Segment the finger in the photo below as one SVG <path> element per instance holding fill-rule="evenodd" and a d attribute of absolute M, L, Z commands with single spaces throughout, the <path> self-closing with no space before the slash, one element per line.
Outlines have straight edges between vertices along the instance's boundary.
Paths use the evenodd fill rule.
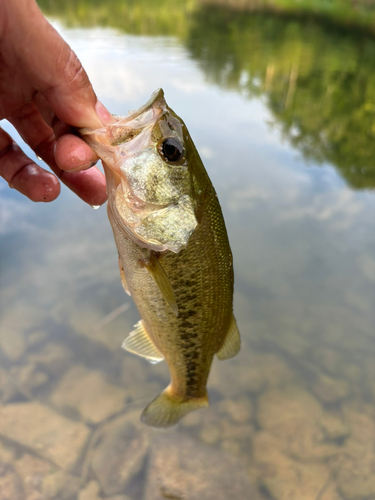
<path fill-rule="evenodd" d="M 49 127 L 53 129 L 54 124 L 59 120 L 56 115 L 45 98 L 40 92 L 36 92 L 31 100 L 44 120 Z M 69 125 L 64 125 L 69 129 Z"/>
<path fill-rule="evenodd" d="M 76 136 L 71 134 L 65 134 L 56 141 L 55 152 L 55 159 L 57 164 L 62 170 L 70 172 L 76 172 L 88 169 L 97 163 L 98 159 L 97 155 L 94 152 L 83 140 Z"/>
<path fill-rule="evenodd" d="M 102 173 L 95 167 L 86 172 L 68 173 L 59 168 L 54 158 L 55 137 L 53 131 L 45 122 L 34 105 L 30 103 L 24 106 L 10 117 L 9 120 L 15 127 L 27 144 L 49 165 L 52 170 L 60 179 L 65 184 L 83 200 L 91 205 L 101 205 L 107 200 L 105 179 Z M 91 156 L 91 148 L 89 148 L 89 153 Z"/>
<path fill-rule="evenodd" d="M 9 184 L 9 186 L 15 189 L 35 202 L 50 202 L 57 198 L 60 192 L 60 185 L 58 179 L 52 174 L 46 171 L 37 165 L 28 158 L 8 134 L 0 128 L 0 174 Z"/>
<path fill-rule="evenodd" d="M 15 2 L 7 2 L 2 6 L 5 10 L 5 18 L 11 19 L 7 26 L 7 36 L 2 42 L 5 46 L 3 52 L 6 56 L 8 65 L 17 66 L 17 70 L 23 74 L 34 88 L 45 96 L 51 108 L 61 120 L 76 127 L 86 127 L 97 128 L 103 126 L 95 110 L 97 99 L 86 73 L 77 57 L 67 44 L 45 18 L 34 0 L 19 0 Z"/>
<path fill-rule="evenodd" d="M 81 199 L 92 206 L 100 206 L 105 203 L 107 199 L 105 177 L 96 167 L 93 167 L 89 170 L 73 173 L 61 171 L 61 176 L 60 178 L 64 184 L 77 194 Z"/>
<path fill-rule="evenodd" d="M 54 114 L 45 98 L 38 92 L 34 97 L 33 101 L 37 109 L 48 125 L 53 128 L 56 139 L 54 155 L 58 167 L 65 171 L 74 172 L 85 170 L 96 164 L 99 159 L 95 152 L 81 139 L 75 134 L 74 128 L 62 122 Z"/>

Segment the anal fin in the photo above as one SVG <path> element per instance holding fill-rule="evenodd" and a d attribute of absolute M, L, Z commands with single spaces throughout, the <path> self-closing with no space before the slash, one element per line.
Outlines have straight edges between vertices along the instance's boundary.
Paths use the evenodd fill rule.
<path fill-rule="evenodd" d="M 128 287 L 124 271 L 120 257 L 119 255 L 118 261 L 120 274 L 120 276 L 122 285 L 126 293 L 130 296 L 131 294 Z"/>
<path fill-rule="evenodd" d="M 224 360 L 229 359 L 235 356 L 239 352 L 241 345 L 240 336 L 236 321 L 232 314 L 232 318 L 229 329 L 227 333 L 223 344 L 220 350 L 216 354 L 219 360 Z"/>
<path fill-rule="evenodd" d="M 166 273 L 154 252 L 151 252 L 150 258 L 148 262 L 144 262 L 144 265 L 156 283 L 163 297 L 172 310 L 175 315 L 178 316 L 178 309 L 174 293 L 169 279 Z"/>
<path fill-rule="evenodd" d="M 124 341 L 122 347 L 126 350 L 133 353 L 145 358 L 152 363 L 157 363 L 163 360 L 164 358 L 163 354 L 159 351 L 147 333 L 144 327 L 142 319 L 135 326 L 135 328 Z"/>

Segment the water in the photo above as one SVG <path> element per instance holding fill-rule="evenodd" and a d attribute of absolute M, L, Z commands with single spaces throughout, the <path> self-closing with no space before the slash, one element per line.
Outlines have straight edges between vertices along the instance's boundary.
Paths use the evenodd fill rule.
<path fill-rule="evenodd" d="M 112 498 L 118 500 L 255 498 L 289 500 L 375 499 L 375 194 L 375 125 L 375 39 L 361 29 L 346 26 L 341 17 L 297 16 L 238 12 L 192 2 L 112 2 L 41 3 L 43 10 L 80 57 L 102 102 L 115 114 L 124 114 L 144 103 L 155 89 L 162 86 L 169 104 L 187 124 L 219 196 L 233 249 L 236 280 L 234 308 L 244 343 L 240 355 L 231 361 L 214 363 L 209 381 L 210 408 L 189 414 L 176 428 L 166 432 L 153 431 L 137 422 L 141 410 L 168 382 L 168 370 L 164 364 L 152 365 L 120 349 L 121 342 L 140 318 L 130 298 L 123 292 L 118 273 L 116 251 L 105 210 L 94 211 L 65 189 L 58 200 L 49 205 L 35 205 L 1 182 L 0 214 L 1 254 L 0 294 L 1 342 L 0 395 L 0 499 L 80 499 Z"/>

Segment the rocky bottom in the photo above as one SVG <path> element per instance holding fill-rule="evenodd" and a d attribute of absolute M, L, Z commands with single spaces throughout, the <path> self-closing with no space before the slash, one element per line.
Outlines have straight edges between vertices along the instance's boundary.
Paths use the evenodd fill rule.
<path fill-rule="evenodd" d="M 79 328 L 79 322 L 64 329 L 54 324 L 16 328 L 1 336 L 0 403 L 0 500 L 157 500 L 161 499 L 198 500 L 256 499 L 295 500 L 375 500 L 375 346 L 372 338 L 358 335 L 354 346 L 338 327 L 317 339 L 301 316 L 296 318 L 298 329 L 286 324 L 283 331 L 281 318 L 277 335 L 263 331 L 262 323 L 252 323 L 250 332 L 243 332 L 243 347 L 239 356 L 230 362 L 214 362 L 209 382 L 210 408 L 188 414 L 176 428 L 161 431 L 149 428 L 139 421 L 140 410 L 168 383 L 168 370 L 164 364 L 152 365 L 119 349 L 115 331 L 112 344 L 108 330 L 93 336 Z"/>

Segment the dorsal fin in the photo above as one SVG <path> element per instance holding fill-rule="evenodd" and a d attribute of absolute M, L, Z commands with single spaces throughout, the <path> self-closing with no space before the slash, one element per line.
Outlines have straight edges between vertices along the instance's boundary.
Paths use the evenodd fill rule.
<path fill-rule="evenodd" d="M 219 360 L 224 360 L 229 359 L 235 356 L 239 352 L 241 344 L 239 331 L 234 317 L 232 314 L 232 318 L 229 329 L 227 333 L 223 344 L 220 350 L 216 354 Z"/>
<path fill-rule="evenodd" d="M 175 315 L 178 316 L 178 309 L 174 293 L 169 279 L 166 273 L 154 252 L 151 252 L 150 259 L 146 262 L 143 263 L 156 283 L 163 297 L 172 310 Z"/>
<path fill-rule="evenodd" d="M 142 319 L 135 326 L 135 328 L 123 342 L 122 347 L 126 350 L 133 353 L 145 358 L 152 363 L 157 363 L 163 360 L 164 358 L 163 354 L 159 351 L 147 333 L 144 327 Z"/>

